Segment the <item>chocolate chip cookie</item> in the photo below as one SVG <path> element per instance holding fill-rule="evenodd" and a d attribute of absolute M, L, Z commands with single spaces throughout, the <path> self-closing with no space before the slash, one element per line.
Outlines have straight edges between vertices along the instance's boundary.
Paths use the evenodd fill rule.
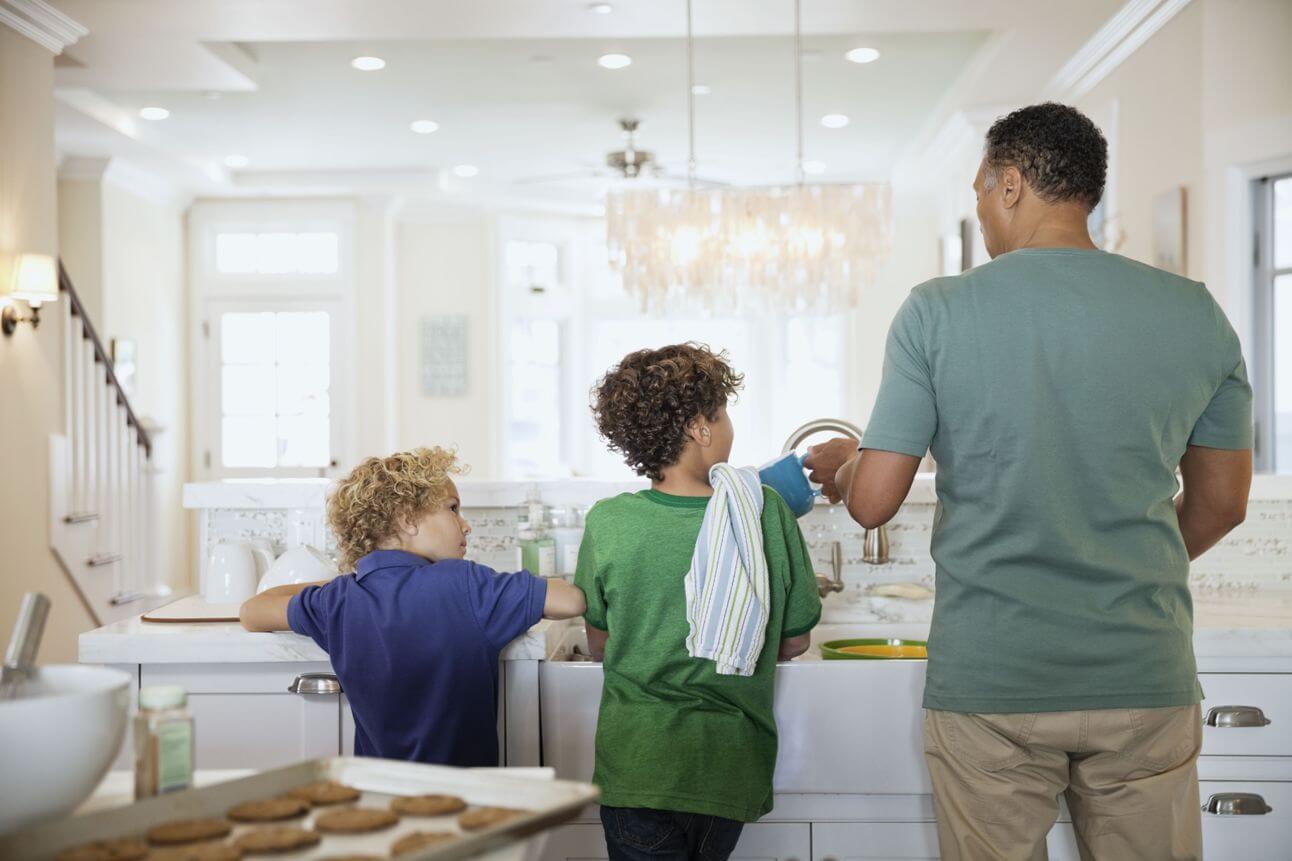
<path fill-rule="evenodd" d="M 357 808 L 331 810 L 321 813 L 314 819 L 314 829 L 326 833 L 364 833 L 391 827 L 399 821 L 398 815 L 388 810 Z"/>
<path fill-rule="evenodd" d="M 526 815 L 524 811 L 499 807 L 484 807 L 462 813 L 457 820 L 460 827 L 466 830 L 479 830 Z"/>
<path fill-rule="evenodd" d="M 455 796 L 429 794 L 416 796 L 398 797 L 391 800 L 390 809 L 401 815 L 420 816 L 441 816 L 461 812 L 467 808 L 467 803 L 462 799 Z"/>
<path fill-rule="evenodd" d="M 257 829 L 243 834 L 234 841 L 237 846 L 249 854 L 269 854 L 286 852 L 318 844 L 322 838 L 318 833 L 293 826 L 272 826 Z"/>
<path fill-rule="evenodd" d="M 391 855 L 397 856 L 414 852 L 433 846 L 445 843 L 455 839 L 459 836 L 450 832 L 414 832 L 395 841 L 391 848 Z"/>
<path fill-rule="evenodd" d="M 67 849 L 56 855 L 56 861 L 137 861 L 144 858 L 148 853 L 149 849 L 147 842 L 137 836 L 107 840 L 100 840 Z"/>
<path fill-rule="evenodd" d="M 146 836 L 149 843 L 156 845 L 174 845 L 200 842 L 226 837 L 233 828 L 227 821 L 220 819 L 196 819 L 175 821 L 160 824 L 149 829 Z"/>
<path fill-rule="evenodd" d="M 294 788 L 288 791 L 288 796 L 306 801 L 313 805 L 320 806 L 330 805 L 358 800 L 361 794 L 359 790 L 335 781 L 319 781 Z"/>
<path fill-rule="evenodd" d="M 310 808 L 310 803 L 300 798 L 283 796 L 275 798 L 240 803 L 229 809 L 226 814 L 228 818 L 237 822 L 268 822 L 279 821 L 304 815 Z"/>

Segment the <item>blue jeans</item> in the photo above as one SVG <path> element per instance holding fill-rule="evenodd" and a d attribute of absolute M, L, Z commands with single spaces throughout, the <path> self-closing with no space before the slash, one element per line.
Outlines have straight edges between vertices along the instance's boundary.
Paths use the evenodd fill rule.
<path fill-rule="evenodd" d="M 639 808 L 617 808 L 601 806 L 601 815 L 610 861 L 648 861 L 704 859 L 708 861 L 725 861 L 735 848 L 743 828 L 742 822 L 715 816 Z"/>

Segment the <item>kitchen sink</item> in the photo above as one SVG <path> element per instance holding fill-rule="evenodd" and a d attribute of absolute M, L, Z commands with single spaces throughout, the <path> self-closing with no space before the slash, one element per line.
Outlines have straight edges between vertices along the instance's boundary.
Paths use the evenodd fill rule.
<path fill-rule="evenodd" d="M 774 784 L 777 793 L 922 794 L 931 791 L 923 761 L 920 705 L 926 664 L 920 660 L 821 661 L 820 643 L 833 639 L 879 637 L 926 639 L 928 623 L 902 624 L 822 624 L 813 633 L 809 653 L 778 667 L 775 707 L 780 743 Z M 592 775 L 595 730 L 602 685 L 601 665 L 582 658 L 588 652 L 582 625 L 571 625 L 555 642 L 546 661 L 540 665 L 543 764 L 555 767 L 559 777 L 587 781 Z"/>

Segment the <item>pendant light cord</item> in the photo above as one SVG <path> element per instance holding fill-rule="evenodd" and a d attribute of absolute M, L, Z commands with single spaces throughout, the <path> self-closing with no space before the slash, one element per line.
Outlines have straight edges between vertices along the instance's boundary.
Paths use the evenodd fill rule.
<path fill-rule="evenodd" d="M 694 100 L 695 96 L 694 65 L 694 48 L 692 14 L 692 0 L 686 0 L 687 36 L 687 94 L 688 116 L 688 134 L 689 146 L 687 168 L 688 187 L 694 190 L 695 184 L 696 165 L 695 146 L 695 119 Z"/>
<path fill-rule="evenodd" d="M 795 96 L 796 116 L 796 173 L 798 185 L 803 185 L 805 181 L 804 162 L 803 129 L 803 93 L 802 70 L 801 27 L 801 0 L 794 1 L 795 26 L 794 50 L 795 54 L 795 82 L 796 92 Z"/>

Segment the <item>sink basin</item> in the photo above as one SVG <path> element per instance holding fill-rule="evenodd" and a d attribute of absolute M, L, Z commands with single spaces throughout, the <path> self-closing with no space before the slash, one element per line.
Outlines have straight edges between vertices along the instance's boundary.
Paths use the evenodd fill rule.
<path fill-rule="evenodd" d="M 128 715 L 132 676 L 110 668 L 71 664 L 43 666 L 24 684 L 18 699 L 0 702 L 0 833 L 69 814 L 85 800 L 100 782 L 121 746 Z"/>

